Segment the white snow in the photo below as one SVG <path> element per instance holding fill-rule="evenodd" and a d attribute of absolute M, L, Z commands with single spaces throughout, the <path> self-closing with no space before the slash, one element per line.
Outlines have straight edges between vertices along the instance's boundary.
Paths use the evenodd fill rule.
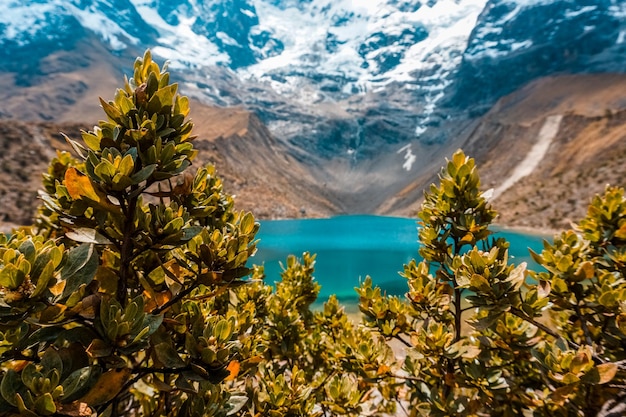
<path fill-rule="evenodd" d="M 586 6 L 576 10 L 567 11 L 564 16 L 569 19 L 569 18 L 573 18 L 579 15 L 589 12 L 591 12 L 597 9 L 597 6 Z"/>
<path fill-rule="evenodd" d="M 534 43 L 530 40 L 524 40 L 526 41 L 518 42 L 514 42 L 510 44 L 510 51 L 513 52 L 522 49 L 526 49 L 532 46 L 533 44 Z"/>
<path fill-rule="evenodd" d="M 67 8 L 76 18 L 82 26 L 98 35 L 115 50 L 122 50 L 126 48 L 128 40 L 133 44 L 138 44 L 139 40 L 126 32 L 115 22 L 107 18 L 107 16 L 99 12 L 93 5 L 86 9 L 81 9 L 73 5 L 68 5 Z"/>
<path fill-rule="evenodd" d="M 227 34 L 224 32 L 220 31 L 216 33 L 216 37 L 221 40 L 224 44 L 230 45 L 234 45 L 235 47 L 239 43 Z"/>
<path fill-rule="evenodd" d="M 363 92 L 394 82 L 414 80 L 413 72 L 441 67 L 449 71 L 459 63 L 469 35 L 486 0 L 441 0 L 432 7 L 424 5 L 415 12 L 401 12 L 381 0 L 316 0 L 309 4 L 301 4 L 299 8 L 291 7 L 281 9 L 263 0 L 253 0 L 260 23 L 260 28 L 268 31 L 283 42 L 285 49 L 280 55 L 269 58 L 240 71 L 242 78 L 267 79 L 267 75 L 274 72 L 287 73 L 297 68 L 305 70 L 314 69 L 316 73 L 343 76 L 352 82 L 343 90 L 351 91 L 353 87 Z M 411 29 L 417 26 L 424 27 L 428 34 L 428 38 L 409 47 L 403 47 L 396 44 L 380 48 L 365 56 L 369 67 L 363 69 L 363 59 L 358 52 L 359 47 L 372 35 L 381 32 L 387 35 L 397 35 L 407 28 Z M 374 57 L 384 52 L 404 52 L 404 57 L 398 66 L 381 76 Z M 336 52 L 326 51 L 326 39 L 329 34 L 333 35 L 338 43 Z M 333 26 L 333 17 L 349 16 L 353 16 L 341 25 Z M 298 84 L 292 86 L 286 85 L 280 90 L 297 93 Z M 318 12 L 325 8 L 329 9 L 326 15 Z"/>
<path fill-rule="evenodd" d="M 256 64 L 237 70 L 236 75 L 244 80 L 251 79 L 265 82 L 277 92 L 300 100 L 306 104 L 335 99 L 333 93 L 322 92 L 310 78 L 312 74 L 325 76 L 340 90 L 344 97 L 381 90 L 391 83 L 404 83 L 404 88 L 422 91 L 427 98 L 423 122 L 427 122 L 429 115 L 435 112 L 443 90 L 449 83 L 448 79 L 460 62 L 471 32 L 487 0 L 439 0 L 430 8 L 426 3 L 413 12 L 403 12 L 394 7 L 389 0 L 320 0 L 290 2 L 283 8 L 275 7 L 270 0 L 250 0 L 251 8 L 245 7 L 239 11 L 249 17 L 258 16 L 259 25 L 252 28 L 253 32 L 267 31 L 284 45 L 284 50 L 276 55 L 263 58 Z M 207 67 L 230 64 L 230 57 L 210 40 L 192 29 L 198 15 L 205 12 L 201 4 L 194 0 L 177 11 L 177 24 L 171 26 L 157 12 L 154 0 L 129 0 L 144 21 L 159 33 L 157 44 L 151 47 L 153 54 L 170 61 L 170 67 L 175 69 Z M 6 23 L 4 36 L 9 39 L 36 34 L 46 23 L 45 14 L 66 13 L 75 16 L 84 27 L 98 35 L 114 49 L 119 50 L 140 41 L 124 30 L 122 26 L 103 12 L 104 1 L 90 3 L 88 7 L 78 8 L 75 1 L 61 0 L 50 0 L 42 4 L 19 0 L 8 0 L 8 10 L 0 16 L 0 23 Z M 428 34 L 426 39 L 411 45 L 402 45 L 398 42 L 380 46 L 363 57 L 358 49 L 376 34 L 399 37 L 405 31 L 416 32 L 421 28 Z M 381 54 L 398 53 L 402 58 L 397 66 L 385 72 L 378 66 Z M 237 45 L 236 41 L 226 33 L 220 31 L 217 38 L 229 45 Z M 330 36 L 335 42 L 334 49 L 327 50 L 327 40 Z M 265 48 L 255 50 L 263 57 L 267 54 Z"/>
<path fill-rule="evenodd" d="M 240 9 L 240 12 L 248 16 L 249 17 L 254 18 L 255 16 L 255 15 L 252 11 L 245 9 Z"/>
<path fill-rule="evenodd" d="M 622 0 L 612 0 L 612 4 L 609 6 L 609 10 L 614 17 L 626 19 L 626 3 Z"/>
<path fill-rule="evenodd" d="M 21 45 L 24 38 L 35 36 L 40 30 L 45 30 L 47 26 L 46 15 L 56 14 L 60 5 L 53 3 L 38 3 L 25 5 L 24 2 L 18 0 L 5 2 L 0 18 L 0 24 L 4 26 L 3 38 L 14 41 Z"/>
<path fill-rule="evenodd" d="M 230 62 L 229 56 L 220 52 L 218 47 L 204 36 L 197 34 L 192 30 L 192 26 L 197 18 L 178 15 L 179 24 L 175 26 L 168 24 L 153 7 L 153 0 L 131 0 L 138 12 L 146 22 L 158 31 L 160 36 L 159 40 L 160 44 L 152 48 L 153 53 L 170 61 L 170 68 L 199 67 L 210 66 Z"/>
<path fill-rule="evenodd" d="M 413 155 L 412 149 L 410 144 L 404 146 L 397 151 L 398 154 L 404 153 L 404 162 L 402 166 L 406 171 L 410 171 L 411 170 L 413 165 L 417 158 L 414 154 Z"/>

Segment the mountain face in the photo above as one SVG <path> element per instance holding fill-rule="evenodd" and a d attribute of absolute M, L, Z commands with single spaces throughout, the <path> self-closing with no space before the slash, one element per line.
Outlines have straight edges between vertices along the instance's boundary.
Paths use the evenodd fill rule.
<path fill-rule="evenodd" d="M 257 114 L 291 159 L 308 165 L 315 180 L 334 196 L 339 211 L 377 211 L 388 193 L 402 190 L 476 130 L 481 118 L 500 98 L 539 78 L 554 74 L 612 72 L 626 72 L 626 2 L 622 0 L 130 0 L 4 0 L 0 17 L 0 94 L 2 118 L 94 121 L 101 116 L 96 107 L 84 104 L 89 100 L 97 105 L 97 95 L 110 99 L 123 74 L 129 74 L 133 59 L 149 47 L 157 60 L 168 60 L 172 78 L 180 82 L 180 92 L 208 105 L 243 107 Z"/>
<path fill-rule="evenodd" d="M 511 92 L 535 78 L 555 73 L 624 72 L 626 45 L 626 2 L 613 0 L 565 0 L 520 2 L 509 0 L 489 0 L 470 37 L 457 73 L 453 101 L 456 105 L 467 106 L 477 102 L 487 107 L 493 104 L 494 100 Z"/>
<path fill-rule="evenodd" d="M 482 114 L 499 98 L 538 77 L 561 72 L 600 72 L 623 71 L 626 58 L 626 3 L 621 0 L 215 0 L 109 0 L 9 0 L 0 18 L 1 71 L 16 74 L 15 84 L 28 85 L 38 81 L 37 75 L 47 75 L 39 66 L 42 59 L 58 51 L 76 50 L 78 41 L 94 37 L 114 55 L 133 57 L 146 48 L 170 62 L 170 67 L 185 83 L 185 93 L 213 105 L 242 105 L 258 113 L 276 135 L 309 152 L 325 158 L 340 157 L 356 160 L 372 157 L 380 145 L 393 144 L 400 148 L 413 139 L 424 143 L 445 142 L 451 133 L 449 119 Z M 55 69 L 62 72 L 87 63 L 79 55 Z"/>

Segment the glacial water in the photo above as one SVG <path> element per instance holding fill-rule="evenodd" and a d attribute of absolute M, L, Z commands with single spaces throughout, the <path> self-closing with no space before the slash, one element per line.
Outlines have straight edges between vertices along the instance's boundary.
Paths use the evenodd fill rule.
<path fill-rule="evenodd" d="M 317 254 L 314 277 L 321 284 L 320 300 L 326 300 L 329 295 L 334 294 L 343 302 L 352 303 L 358 298 L 354 289 L 367 275 L 371 276 L 374 282 L 389 294 L 401 295 L 406 292 L 406 280 L 398 274 L 413 257 L 419 260 L 417 236 L 417 223 L 416 219 L 360 215 L 350 215 L 323 219 L 310 219 L 261 221 L 258 246 L 259 250 L 252 260 L 254 264 L 265 265 L 266 283 L 273 284 L 280 279 L 281 263 L 285 264 L 288 255 L 293 254 L 299 257 L 306 251 Z M 495 235 L 504 237 L 512 244 L 509 253 L 514 263 L 528 262 L 530 268 L 536 268 L 528 252 L 528 247 L 540 253 L 543 237 L 500 230 Z"/>

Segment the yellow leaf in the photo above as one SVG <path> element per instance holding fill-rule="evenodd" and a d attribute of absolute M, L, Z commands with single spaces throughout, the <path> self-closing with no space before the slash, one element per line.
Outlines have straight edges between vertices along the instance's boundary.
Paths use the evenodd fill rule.
<path fill-rule="evenodd" d="M 596 369 L 599 375 L 599 379 L 598 384 L 604 384 L 611 381 L 615 376 L 618 370 L 618 365 L 615 363 L 605 363 L 597 366 Z"/>
<path fill-rule="evenodd" d="M 565 404 L 570 395 L 574 392 L 575 386 L 570 385 L 560 387 L 553 391 L 550 395 L 550 399 L 556 403 L 556 404 L 561 405 Z"/>
<path fill-rule="evenodd" d="M 66 285 L 66 280 L 62 280 L 53 286 L 49 288 L 50 292 L 55 296 L 58 296 L 62 294 Z"/>
<path fill-rule="evenodd" d="M 99 379 L 86 395 L 79 399 L 79 402 L 88 404 L 90 406 L 102 404 L 114 398 L 120 392 L 131 373 L 130 369 L 126 368 L 121 369 L 116 369 L 108 371 L 101 375 Z"/>
<path fill-rule="evenodd" d="M 87 176 L 81 173 L 73 167 L 67 169 L 65 176 L 65 185 L 72 199 L 77 200 L 85 197 L 91 200 L 98 202 L 102 199 Z"/>
<path fill-rule="evenodd" d="M 96 189 L 90 179 L 85 175 L 81 173 L 74 167 L 71 167 L 67 169 L 65 176 L 64 183 L 72 199 L 77 200 L 84 198 L 88 199 L 96 203 L 103 208 L 110 211 L 119 211 L 119 208 L 109 202 L 105 194 L 101 191 Z"/>
<path fill-rule="evenodd" d="M 143 294 L 145 299 L 147 300 L 144 310 L 148 312 L 167 303 L 172 297 L 171 291 L 167 290 L 161 292 L 157 292 L 144 290 Z"/>

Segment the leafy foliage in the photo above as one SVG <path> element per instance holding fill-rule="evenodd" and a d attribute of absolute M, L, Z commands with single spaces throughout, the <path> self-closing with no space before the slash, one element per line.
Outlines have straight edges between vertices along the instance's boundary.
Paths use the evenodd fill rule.
<path fill-rule="evenodd" d="M 225 195 L 212 167 L 198 169 L 195 175 L 181 175 L 195 158 L 187 98 L 177 95 L 177 84 L 169 84 L 169 74 L 161 71 L 148 52 L 134 65 L 134 75 L 110 102 L 100 100 L 107 117 L 91 131 L 82 133 L 82 144 L 68 138 L 79 159 L 60 152 L 44 177 L 43 204 L 34 235 L 25 229 L 2 243 L 1 285 L 2 383 L 0 411 L 25 415 L 134 415 L 140 413 L 166 415 L 203 415 L 208 400 L 218 413 L 237 407 L 218 384 L 229 375 L 228 365 L 239 352 L 237 318 L 213 316 L 204 300 L 241 284 L 250 271 L 245 265 L 256 249 L 254 237 L 258 227 L 252 215 L 234 212 L 232 197 Z"/>
<path fill-rule="evenodd" d="M 0 239 L 0 415 L 45 416 L 215 416 L 360 415 L 364 411 L 394 410 L 387 383 L 374 384 L 390 373 L 391 350 L 381 338 L 353 324 L 333 297 L 319 313 L 311 310 L 320 289 L 313 276 L 315 256 L 304 253 L 301 260 L 289 256 L 280 282 L 274 288 L 263 283 L 263 269 L 246 266 L 256 249 L 257 224 L 252 214 L 233 211 L 233 198 L 225 193 L 213 167 L 200 167 L 194 175 L 188 172 L 195 157 L 188 102 L 169 81 L 169 75 L 153 62 L 149 51 L 134 64 L 134 74 L 109 102 L 100 100 L 107 119 L 83 134 L 81 142 L 67 138 L 78 157 L 60 151 L 44 175 L 40 214 L 35 225 Z"/>
<path fill-rule="evenodd" d="M 527 271 L 525 264 L 512 265 L 508 256 L 508 243 L 501 238 L 494 238 L 490 225 L 497 215 L 482 192 L 473 160 L 458 150 L 442 171 L 439 186 L 432 185 L 419 212 L 422 263 L 413 262 L 405 266 L 403 276 L 408 280 L 407 305 L 395 297 L 385 297 L 368 279 L 359 287 L 360 306 L 370 327 L 389 339 L 395 338 L 407 345 L 407 355 L 403 365 L 406 387 L 404 400 L 408 402 L 411 416 L 490 415 L 521 415 L 554 416 L 600 415 L 625 398 L 625 354 L 624 310 L 626 306 L 626 286 L 622 260 L 625 249 L 626 203 L 623 190 L 609 188 L 604 196 L 595 198 L 587 216 L 576 230 L 563 232 L 552 244 L 545 242 L 544 252 L 532 256 L 546 270 L 542 272 Z"/>
<path fill-rule="evenodd" d="M 408 285 L 406 297 L 386 297 L 368 276 L 357 290 L 364 323 L 353 322 L 334 296 L 315 310 L 319 287 L 314 278 L 315 255 L 288 256 L 279 283 L 266 285 L 263 266 L 247 267 L 256 250 L 258 225 L 252 214 L 235 211 L 233 198 L 225 193 L 212 165 L 189 172 L 195 157 L 188 101 L 147 53 L 135 62 L 133 76 L 110 102 L 100 100 L 107 119 L 83 134 L 81 143 L 68 138 L 76 154 L 58 152 L 43 177 L 42 206 L 35 225 L 15 231 L 10 238 L 0 234 L 0 416 L 243 416 L 383 416 L 403 413 L 409 416 L 494 415 L 557 416 L 606 415 L 626 403 L 626 279 L 626 200 L 622 189 L 611 188 L 593 200 L 586 218 L 573 230 L 563 232 L 533 257 L 545 270 L 536 272 L 510 262 L 507 243 L 490 228 L 497 215 L 482 192 L 474 161 L 458 150 L 440 173 L 440 184 L 430 187 L 419 214 L 422 262 L 412 261 L 402 271 Z M 390 346 L 392 340 L 404 347 L 406 356 L 400 361 Z"/>

